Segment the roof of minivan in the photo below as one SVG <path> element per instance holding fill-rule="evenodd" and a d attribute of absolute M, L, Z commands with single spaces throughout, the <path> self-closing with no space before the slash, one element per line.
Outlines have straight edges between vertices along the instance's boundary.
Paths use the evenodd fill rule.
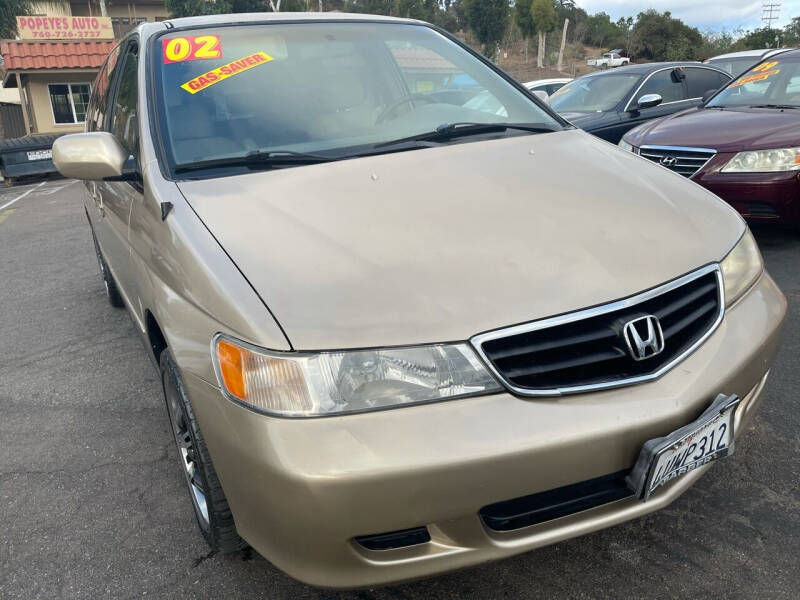
<path fill-rule="evenodd" d="M 194 26 L 228 24 L 272 21 L 297 22 L 320 20 L 328 21 L 343 20 L 353 20 L 364 21 L 406 23 L 412 22 L 423 23 L 419 21 L 378 15 L 351 13 L 323 12 L 263 12 L 259 13 L 243 13 L 176 18 L 163 21 L 172 24 L 175 28 Z"/>

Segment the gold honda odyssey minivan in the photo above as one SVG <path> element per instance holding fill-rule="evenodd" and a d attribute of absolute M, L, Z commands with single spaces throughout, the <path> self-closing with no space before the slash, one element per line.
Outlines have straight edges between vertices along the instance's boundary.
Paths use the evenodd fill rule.
<path fill-rule="evenodd" d="M 369 586 L 420 577 L 511 555 L 632 519 L 668 505 L 733 448 L 759 406 L 779 341 L 787 303 L 764 268 L 757 245 L 740 216 L 715 196 L 670 171 L 575 129 L 497 67 L 439 29 L 416 21 L 342 14 L 291 13 L 198 17 L 140 25 L 112 51 L 93 85 L 84 133 L 58 138 L 53 160 L 63 175 L 86 180 L 85 207 L 109 301 L 129 311 L 160 374 L 179 461 L 200 530 L 215 552 L 251 546 L 278 567 L 304 582 L 331 587 Z"/>

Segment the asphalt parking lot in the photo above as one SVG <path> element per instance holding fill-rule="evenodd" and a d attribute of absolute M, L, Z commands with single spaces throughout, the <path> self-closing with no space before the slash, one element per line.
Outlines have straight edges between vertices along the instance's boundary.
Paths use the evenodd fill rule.
<path fill-rule="evenodd" d="M 170 433 L 157 376 L 125 311 L 114 309 L 106 302 L 82 206 L 82 185 L 63 179 L 0 190 L 0 493 L 0 598 L 196 597 L 211 598 L 629 598 L 797 598 L 800 594 L 800 333 L 800 233 L 755 230 L 769 269 L 789 298 L 790 314 L 782 352 L 767 385 L 767 399 L 754 425 L 738 442 L 735 456 L 714 466 L 710 473 L 666 510 L 630 523 L 496 563 L 407 585 L 348 593 L 311 588 L 292 580 L 253 552 L 229 556 L 211 556 L 195 526 Z"/>

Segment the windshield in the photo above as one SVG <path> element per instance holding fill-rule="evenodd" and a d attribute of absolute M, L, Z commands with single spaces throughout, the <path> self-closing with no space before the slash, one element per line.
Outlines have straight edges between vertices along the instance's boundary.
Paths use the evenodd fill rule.
<path fill-rule="evenodd" d="M 716 59 L 709 59 L 706 63 L 725 71 L 734 77 L 736 77 L 755 64 L 759 59 L 755 56 L 751 56 L 747 57 L 730 58 Z"/>
<path fill-rule="evenodd" d="M 565 85 L 550 96 L 550 106 L 559 113 L 574 112 L 603 112 L 613 109 L 622 99 L 628 95 L 635 84 L 639 82 L 641 76 L 637 74 L 603 74 L 603 75 L 579 78 Z"/>
<path fill-rule="evenodd" d="M 349 148 L 370 147 L 436 130 L 445 123 L 520 123 L 541 125 L 544 129 L 559 130 L 563 125 L 518 89 L 457 44 L 424 25 L 328 22 L 238 26 L 167 33 L 156 41 L 155 62 L 159 112 L 170 162 L 174 166 L 246 155 L 255 152 L 279 151 L 345 157 Z"/>
<path fill-rule="evenodd" d="M 710 108 L 729 107 L 771 106 L 786 107 L 800 107 L 800 55 L 781 56 L 765 61 L 754 67 L 732 82 L 706 105 Z"/>

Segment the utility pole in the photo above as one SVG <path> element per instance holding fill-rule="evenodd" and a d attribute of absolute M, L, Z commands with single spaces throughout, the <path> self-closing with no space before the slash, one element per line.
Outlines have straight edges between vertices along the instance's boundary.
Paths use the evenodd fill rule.
<path fill-rule="evenodd" d="M 107 12 L 105 0 L 98 0 L 102 17 L 106 17 L 107 16 Z"/>
<path fill-rule="evenodd" d="M 564 50 L 566 41 L 567 31 L 569 23 L 569 19 L 565 18 L 563 26 L 561 43 L 558 56 L 557 69 L 559 72 L 562 71 Z"/>
<path fill-rule="evenodd" d="M 774 25 L 778 22 L 780 16 L 781 2 L 779 1 L 770 0 L 768 1 L 764 1 L 762 5 L 762 23 L 764 28 L 772 29 Z"/>

